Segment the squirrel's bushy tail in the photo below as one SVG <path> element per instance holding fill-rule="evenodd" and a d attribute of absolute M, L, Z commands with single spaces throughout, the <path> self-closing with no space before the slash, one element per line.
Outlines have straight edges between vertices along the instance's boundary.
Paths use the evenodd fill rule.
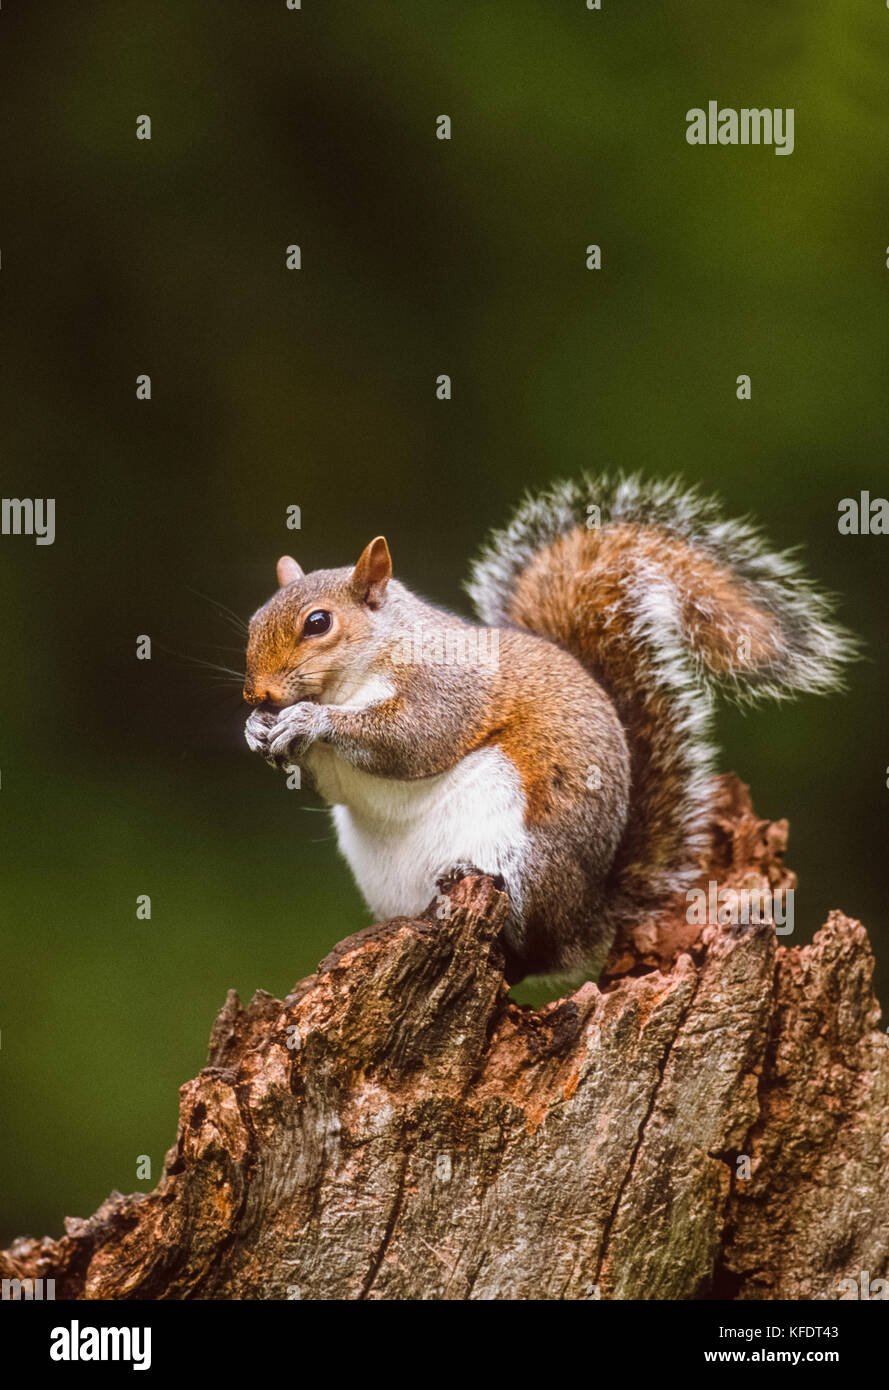
<path fill-rule="evenodd" d="M 494 535 L 474 567 L 468 588 L 483 623 L 516 626 L 553 640 L 573 653 L 608 691 L 626 730 L 631 754 L 631 798 L 627 829 L 611 876 L 612 911 L 618 920 L 650 910 L 693 879 L 708 828 L 708 781 L 713 768 L 709 734 L 712 691 L 717 685 L 741 702 L 837 689 L 843 665 L 855 654 L 855 640 L 832 621 L 832 602 L 805 577 L 794 554 L 773 552 L 750 521 L 725 521 L 713 501 L 675 481 L 644 482 L 637 477 L 600 478 L 562 484 L 525 501 L 508 527 Z"/>

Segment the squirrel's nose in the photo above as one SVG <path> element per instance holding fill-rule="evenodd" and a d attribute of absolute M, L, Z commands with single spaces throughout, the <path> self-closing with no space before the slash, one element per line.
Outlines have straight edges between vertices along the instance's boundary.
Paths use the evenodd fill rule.
<path fill-rule="evenodd" d="M 283 690 L 278 686 L 271 683 L 257 682 L 248 678 L 244 686 L 243 697 L 246 702 L 254 706 L 263 706 L 269 709 L 278 709 L 287 704 L 287 698 Z"/>

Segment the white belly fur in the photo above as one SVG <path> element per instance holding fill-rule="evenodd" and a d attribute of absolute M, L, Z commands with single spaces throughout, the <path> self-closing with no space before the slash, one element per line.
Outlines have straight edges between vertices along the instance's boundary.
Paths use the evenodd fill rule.
<path fill-rule="evenodd" d="M 506 879 L 514 907 L 521 910 L 519 868 L 527 854 L 528 835 L 524 823 L 525 802 L 518 771 L 506 755 L 494 747 L 475 751 L 446 773 L 414 781 L 380 778 L 356 769 L 329 745 L 317 744 L 306 760 L 321 795 L 333 805 L 333 817 L 342 851 L 371 910 L 380 917 L 415 915 L 425 909 L 436 894 L 436 880 L 455 864 L 466 863 Z"/>

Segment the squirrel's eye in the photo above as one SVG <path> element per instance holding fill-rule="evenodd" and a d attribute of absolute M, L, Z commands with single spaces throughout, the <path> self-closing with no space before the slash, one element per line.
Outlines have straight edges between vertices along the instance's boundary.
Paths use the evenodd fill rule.
<path fill-rule="evenodd" d="M 314 610 L 305 619 L 302 631 L 302 636 L 311 636 L 323 634 L 330 629 L 332 622 L 332 616 L 327 610 Z"/>

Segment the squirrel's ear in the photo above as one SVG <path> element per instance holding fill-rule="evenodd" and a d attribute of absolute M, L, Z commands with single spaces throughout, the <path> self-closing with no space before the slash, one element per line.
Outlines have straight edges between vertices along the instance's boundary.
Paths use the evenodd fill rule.
<path fill-rule="evenodd" d="M 360 601 L 365 602 L 371 607 L 377 607 L 383 600 L 388 582 L 392 575 L 392 562 L 386 539 L 380 535 L 370 542 L 362 553 L 351 576 L 351 585 Z"/>
<path fill-rule="evenodd" d="M 276 572 L 279 586 L 283 587 L 304 577 L 304 572 L 298 563 L 291 556 L 282 556 L 277 563 Z"/>

